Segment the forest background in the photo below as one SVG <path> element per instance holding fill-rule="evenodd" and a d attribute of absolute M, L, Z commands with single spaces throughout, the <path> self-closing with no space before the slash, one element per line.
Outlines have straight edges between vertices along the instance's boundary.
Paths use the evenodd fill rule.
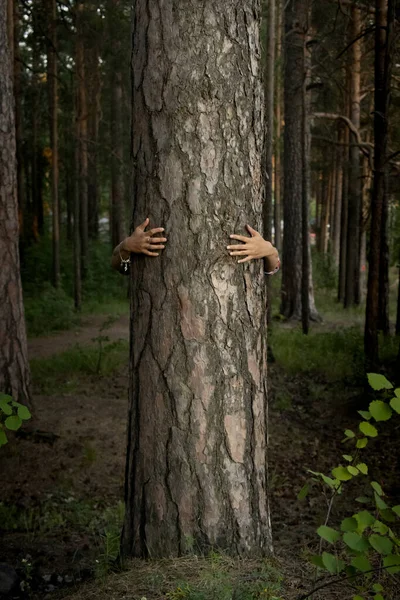
<path fill-rule="evenodd" d="M 34 426 L 2 447 L 1 470 L 4 484 L 0 500 L 0 528 L 4 537 L 0 558 L 17 569 L 22 597 L 56 593 L 96 574 L 99 579 L 90 593 L 110 595 L 108 575 L 118 562 L 123 514 L 123 466 L 126 448 L 126 390 L 128 386 L 129 282 L 109 269 L 111 250 L 129 233 L 134 205 L 131 130 L 132 1 L 124 0 L 84 1 L 44 0 L 3 0 L 3 21 L 11 54 L 13 93 L 10 103 L 15 120 L 17 199 L 20 261 L 15 270 L 1 269 L 0 284 L 5 291 L 20 271 L 25 311 L 14 318 L 16 340 L 28 333 L 29 364 L 21 344 L 17 371 L 8 368 L 11 359 L 5 343 L 1 350 L 1 390 L 32 409 Z M 282 256 L 282 272 L 268 280 L 269 308 L 270 495 L 277 562 L 269 561 L 247 597 L 291 597 L 304 592 L 313 576 L 303 570 L 301 556 L 317 553 L 321 543 L 314 531 L 325 519 L 325 499 L 315 492 L 301 501 L 296 498 L 308 478 L 307 469 L 324 472 L 339 460 L 341 431 L 357 419 L 357 409 L 368 408 L 367 371 L 381 372 L 396 385 L 400 376 L 400 229 L 399 10 L 392 0 L 363 1 L 264 0 L 260 17 L 265 123 L 263 222 L 265 236 L 274 243 Z M 180 598 L 232 597 L 232 576 L 238 566 L 224 555 L 214 553 L 202 579 L 191 561 L 160 567 L 141 574 L 141 581 L 113 580 L 120 597 L 127 585 L 137 586 L 137 596 Z M 388 495 L 397 505 L 398 443 L 394 424 L 370 451 L 376 481 L 386 481 Z M 337 521 L 350 508 L 346 500 L 333 513 Z M 2 235 L 3 253 L 10 251 L 15 241 Z M 256 567 L 250 562 L 243 577 L 252 577 Z M 290 564 L 278 560 L 293 548 Z M 1 306 L 7 324 L 7 298 Z"/>

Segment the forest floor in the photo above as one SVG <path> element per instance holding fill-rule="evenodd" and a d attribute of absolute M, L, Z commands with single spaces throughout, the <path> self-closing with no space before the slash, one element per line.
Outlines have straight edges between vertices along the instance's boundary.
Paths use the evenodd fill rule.
<path fill-rule="evenodd" d="M 195 572 L 196 576 L 205 569 L 205 564 L 184 559 L 178 568 L 176 561 L 165 561 L 154 567 L 134 563 L 133 570 L 106 578 L 118 553 L 118 542 L 123 513 L 123 489 L 128 373 L 128 318 L 127 314 L 110 320 L 105 316 L 92 316 L 73 330 L 32 339 L 29 343 L 34 391 L 35 430 L 13 440 L 2 451 L 0 467 L 1 494 L 0 511 L 0 562 L 16 565 L 25 588 L 25 597 L 48 599 L 72 594 L 71 599 L 132 600 L 156 600 L 168 597 L 172 600 L 196 597 L 179 590 L 179 582 Z M 268 575 L 273 583 L 257 595 L 242 597 L 293 600 L 312 587 L 313 573 L 306 558 L 319 550 L 317 527 L 325 521 L 328 503 L 316 484 L 303 502 L 296 498 L 309 476 L 307 469 L 328 473 L 341 460 L 343 430 L 358 423 L 356 410 L 368 406 L 363 385 L 349 378 L 332 380 L 320 374 L 287 372 L 277 353 L 277 361 L 270 366 L 269 483 L 276 558 L 268 563 Z M 367 451 L 366 461 L 377 471 L 386 473 L 385 484 L 399 504 L 400 488 L 397 481 L 400 440 L 395 432 L 389 431 Z M 358 510 L 352 499 L 362 492 L 361 482 L 349 485 L 350 491 L 335 503 L 330 520 L 334 524 Z M 221 557 L 216 568 L 248 577 L 254 567 L 253 563 L 240 565 Z M 314 597 L 322 599 L 347 598 L 342 587 L 330 587 Z M 96 583 L 86 586 L 83 581 L 97 575 Z M 143 585 L 144 573 L 152 585 Z"/>

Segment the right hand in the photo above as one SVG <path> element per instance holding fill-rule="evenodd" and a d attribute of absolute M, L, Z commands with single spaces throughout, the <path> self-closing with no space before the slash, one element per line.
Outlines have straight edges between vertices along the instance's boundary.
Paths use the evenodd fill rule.
<path fill-rule="evenodd" d="M 149 217 L 144 222 L 135 229 L 131 236 L 127 237 L 121 244 L 121 250 L 130 253 L 144 254 L 150 256 L 155 257 L 159 256 L 160 251 L 164 250 L 167 239 L 163 237 L 152 237 L 155 235 L 164 232 L 164 228 L 155 228 L 145 231 L 147 226 L 149 225 Z"/>

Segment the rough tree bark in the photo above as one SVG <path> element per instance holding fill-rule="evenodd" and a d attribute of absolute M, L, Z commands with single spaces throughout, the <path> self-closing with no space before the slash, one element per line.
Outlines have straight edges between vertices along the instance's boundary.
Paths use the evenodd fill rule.
<path fill-rule="evenodd" d="M 280 253 L 282 246 L 282 229 L 281 224 L 282 216 L 281 187 L 282 169 L 281 152 L 282 130 L 282 45 L 283 29 L 282 8 L 280 0 L 276 5 L 277 12 L 276 58 L 275 87 L 276 92 L 275 105 L 275 134 L 274 157 L 275 161 L 274 178 L 274 195 L 275 199 L 274 208 L 274 230 L 275 234 L 274 239 L 275 246 Z"/>
<path fill-rule="evenodd" d="M 344 149 L 343 145 L 344 141 L 344 125 L 339 123 L 338 134 L 338 139 L 339 145 L 336 151 L 337 152 L 336 167 L 336 174 L 335 195 L 334 226 L 332 240 L 332 251 L 334 259 L 336 265 L 339 266 L 340 258 L 341 223 L 342 217 L 343 180 L 344 158 Z"/>
<path fill-rule="evenodd" d="M 266 475 L 266 438 L 267 416 L 266 391 L 266 300 L 262 261 L 243 268 L 228 256 L 226 249 L 230 232 L 243 230 L 246 222 L 262 229 L 263 94 L 259 78 L 259 0 L 226 0 L 223 5 L 211 1 L 191 0 L 189 11 L 184 0 L 157 3 L 150 0 L 136 0 L 134 11 L 133 54 L 133 89 L 134 225 L 150 215 L 153 223 L 165 225 L 169 245 L 160 259 L 135 258 L 132 269 L 130 408 L 126 476 L 126 515 L 122 538 L 122 552 L 138 556 L 169 556 L 213 546 L 224 548 L 232 553 L 261 555 L 271 548 Z"/>
<path fill-rule="evenodd" d="M 304 49 L 308 10 L 308 0 L 291 0 L 285 4 L 285 43 L 284 90 L 285 122 L 284 139 L 284 226 L 281 313 L 288 318 L 301 319 L 302 242 L 302 212 L 303 150 L 302 131 L 304 67 Z M 310 268 L 310 296 L 309 300 L 310 310 L 310 319 L 315 321 L 319 318 L 315 306 Z"/>
<path fill-rule="evenodd" d="M 7 36 L 7 2 L 0 2 L 0 9 L 0 66 L 0 251 L 1 259 L 0 284 L 0 392 L 11 394 L 16 401 L 30 405 L 30 393 L 29 389 L 30 379 L 20 271 L 18 243 L 18 211 L 15 121 L 12 79 L 12 62 Z"/>
<path fill-rule="evenodd" d="M 273 200 L 273 159 L 274 137 L 274 114 L 275 80 L 275 56 L 276 34 L 276 0 L 268 0 L 267 5 L 266 58 L 264 84 L 265 104 L 266 150 L 266 159 L 265 200 L 263 210 L 263 218 L 264 234 L 268 240 L 272 240 Z"/>
<path fill-rule="evenodd" d="M 395 3 L 391 0 L 376 0 L 375 9 L 376 26 L 375 43 L 375 95 L 374 118 L 374 162 L 373 189 L 371 205 L 371 223 L 368 286 L 364 344 L 368 367 L 373 367 L 378 363 L 379 355 L 378 338 L 380 299 L 380 283 L 382 286 L 382 276 L 380 276 L 380 268 L 382 264 L 382 253 L 386 251 L 385 245 L 386 233 L 384 229 L 386 225 L 386 187 L 388 127 L 390 92 L 393 28 Z"/>

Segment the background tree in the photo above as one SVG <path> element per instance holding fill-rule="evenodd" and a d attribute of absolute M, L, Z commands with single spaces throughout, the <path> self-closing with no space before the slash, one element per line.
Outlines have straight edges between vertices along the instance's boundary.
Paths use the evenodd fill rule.
<path fill-rule="evenodd" d="M 133 64 L 133 91 L 134 223 L 142 221 L 150 212 L 154 223 L 164 225 L 170 242 L 164 255 L 150 264 L 146 258 L 134 261 L 132 272 L 132 340 L 128 452 L 126 472 L 126 514 L 122 542 L 123 553 L 138 556 L 176 556 L 193 547 L 201 549 L 217 546 L 238 554 L 262 554 L 270 549 L 271 536 L 266 491 L 266 330 L 265 289 L 262 265 L 238 266 L 225 252 L 231 231 L 244 230 L 245 222 L 261 228 L 261 161 L 263 145 L 262 94 L 259 75 L 259 9 L 257 0 L 205 5 L 199 0 L 191 4 L 191 10 L 174 10 L 171 4 L 154 5 L 147 0 L 139 0 L 134 7 Z"/>
<path fill-rule="evenodd" d="M 30 404 L 30 381 L 22 293 L 19 264 L 18 237 L 18 212 L 15 122 L 12 80 L 12 64 L 7 35 L 7 3 L 3 1 L 0 5 L 0 39 L 4 41 L 0 46 L 0 95 L 2 99 L 0 115 L 0 250 L 2 258 L 2 267 L 0 273 L 0 302 L 1 310 L 0 333 L 0 392 L 11 394 L 15 400 L 26 404 Z"/>

